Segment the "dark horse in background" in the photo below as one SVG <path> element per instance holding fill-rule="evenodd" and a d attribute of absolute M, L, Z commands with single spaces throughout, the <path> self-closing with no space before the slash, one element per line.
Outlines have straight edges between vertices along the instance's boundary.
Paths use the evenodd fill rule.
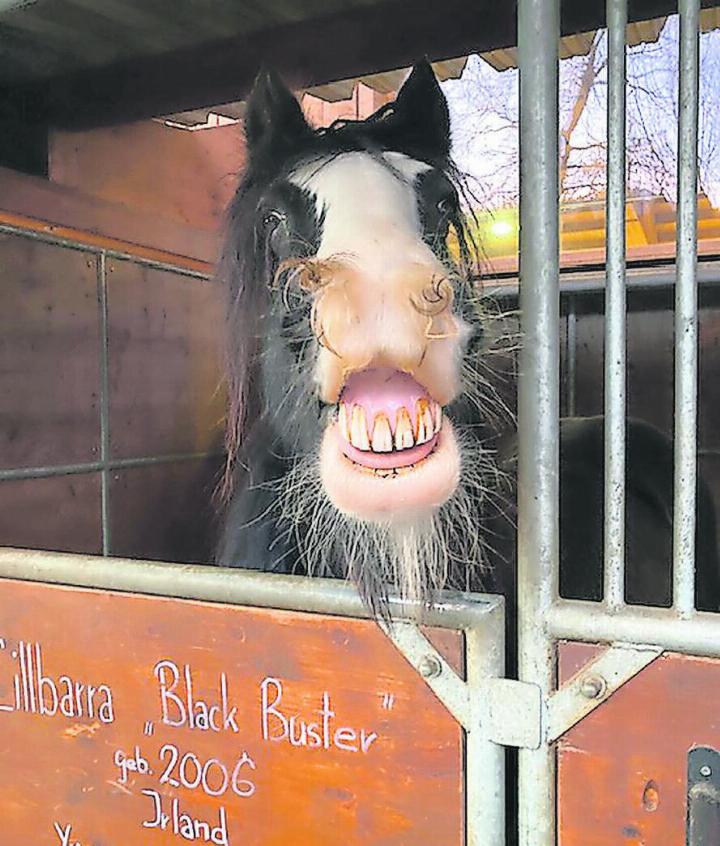
<path fill-rule="evenodd" d="M 249 164 L 230 211 L 228 235 L 219 274 L 228 293 L 230 413 L 228 435 L 228 506 L 216 560 L 219 564 L 351 578 L 374 613 L 385 614 L 388 590 L 406 599 L 429 601 L 436 590 L 447 587 L 505 593 L 513 617 L 514 567 L 515 436 L 511 419 L 498 425 L 499 394 L 492 375 L 492 353 L 502 320 L 483 298 L 476 276 L 477 250 L 462 211 L 463 180 L 451 161 L 448 106 L 428 63 L 417 64 L 395 100 L 365 120 L 337 122 L 327 129 L 311 130 L 293 96 L 273 73 L 261 73 L 247 105 L 246 126 Z M 672 449 L 665 436 L 645 423 L 628 422 L 626 599 L 635 604 L 670 605 L 672 589 Z M 568 598 L 602 598 L 603 420 L 572 418 L 561 423 L 561 593 Z M 718 609 L 720 585 L 713 507 L 707 488 L 699 482 L 696 601 L 701 609 Z"/>

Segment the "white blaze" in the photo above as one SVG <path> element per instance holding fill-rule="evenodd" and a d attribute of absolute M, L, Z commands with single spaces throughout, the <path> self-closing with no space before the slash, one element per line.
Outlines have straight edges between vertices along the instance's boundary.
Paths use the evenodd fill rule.
<path fill-rule="evenodd" d="M 322 400 L 336 403 L 349 369 L 388 365 L 411 373 L 441 404 L 449 401 L 458 389 L 457 362 L 465 327 L 457 316 L 443 337 L 429 341 L 425 322 L 411 300 L 434 281 L 446 277 L 447 270 L 423 239 L 416 192 L 416 179 L 431 167 L 399 153 L 349 152 L 304 165 L 291 176 L 292 183 L 314 194 L 318 216 L 322 221 L 317 260 L 336 258 L 354 269 L 348 287 L 337 287 L 332 298 L 330 286 L 318 298 L 325 311 L 319 312 L 325 340 L 317 354 L 315 377 Z"/>
<path fill-rule="evenodd" d="M 321 259 L 341 255 L 353 256 L 363 274 L 381 284 L 383 276 L 410 264 L 436 264 L 436 258 L 422 240 L 414 184 L 418 175 L 430 169 L 429 165 L 414 160 L 400 153 L 385 153 L 381 160 L 365 152 L 349 152 L 331 159 L 305 165 L 290 178 L 293 183 L 312 192 L 316 196 L 318 217 L 324 214 L 324 223 L 317 257 Z"/>

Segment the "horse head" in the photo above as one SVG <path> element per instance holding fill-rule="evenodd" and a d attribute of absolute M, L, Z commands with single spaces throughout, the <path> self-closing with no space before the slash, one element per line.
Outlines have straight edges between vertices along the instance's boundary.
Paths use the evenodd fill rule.
<path fill-rule="evenodd" d="M 307 124 L 297 100 L 273 72 L 260 74 L 245 110 L 248 165 L 230 211 L 227 242 L 219 273 L 228 293 L 230 398 L 228 449 L 234 485 L 265 489 L 263 510 L 244 509 L 245 524 L 271 524 L 267 552 L 298 553 L 310 572 L 339 574 L 345 568 L 372 607 L 380 607 L 391 584 L 406 598 L 423 599 L 448 582 L 453 566 L 482 563 L 476 505 L 486 492 L 485 475 L 492 462 L 475 430 L 481 421 L 478 359 L 484 344 L 484 316 L 473 279 L 477 253 L 462 207 L 463 182 L 451 159 L 448 105 L 428 62 L 416 65 L 395 99 L 365 120 L 338 122 L 316 131 Z M 297 540 L 289 552 L 284 542 L 290 532 Z"/>

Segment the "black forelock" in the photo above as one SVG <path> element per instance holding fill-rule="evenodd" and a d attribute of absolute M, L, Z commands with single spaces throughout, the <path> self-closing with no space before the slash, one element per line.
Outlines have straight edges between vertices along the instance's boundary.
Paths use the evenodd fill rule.
<path fill-rule="evenodd" d="M 309 133 L 298 139 L 292 154 L 274 159 L 265 158 L 259 162 L 249 162 L 243 182 L 250 184 L 262 183 L 268 184 L 278 177 L 289 173 L 307 161 L 327 159 L 349 152 L 367 152 L 377 154 L 396 152 L 446 171 L 450 166 L 450 157 L 445 155 L 437 156 L 430 155 L 424 146 L 396 120 L 392 102 L 385 105 L 365 119 L 337 119 L 328 126 L 314 129 Z"/>

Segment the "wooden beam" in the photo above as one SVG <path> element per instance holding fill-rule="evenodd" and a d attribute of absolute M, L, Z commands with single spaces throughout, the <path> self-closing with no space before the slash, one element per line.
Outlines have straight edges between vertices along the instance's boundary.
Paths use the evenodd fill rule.
<path fill-rule="evenodd" d="M 18 173 L 11 169 L 0 167 L 0 223 L 40 232 L 90 245 L 119 251 L 207 272 L 218 254 L 218 233 L 168 221 L 157 216 L 103 200 L 43 179 Z"/>
<path fill-rule="evenodd" d="M 516 44 L 515 4 L 498 4 L 492 0 L 445 0 L 384 0 L 378 3 L 295 23 L 271 27 L 242 37 L 236 36 L 67 75 L 33 87 L 33 93 L 42 97 L 47 118 L 53 125 L 72 129 L 115 124 L 235 101 L 245 97 L 260 67 L 270 65 L 279 70 L 296 89 L 406 66 L 424 56 L 436 61 Z M 562 22 L 563 34 L 584 32 L 604 25 L 604 2 L 564 0 Z M 675 10 L 669 0 L 635 0 L 630 7 L 630 20 L 646 20 Z M 7 92 L 0 91 L 0 101 Z"/>

